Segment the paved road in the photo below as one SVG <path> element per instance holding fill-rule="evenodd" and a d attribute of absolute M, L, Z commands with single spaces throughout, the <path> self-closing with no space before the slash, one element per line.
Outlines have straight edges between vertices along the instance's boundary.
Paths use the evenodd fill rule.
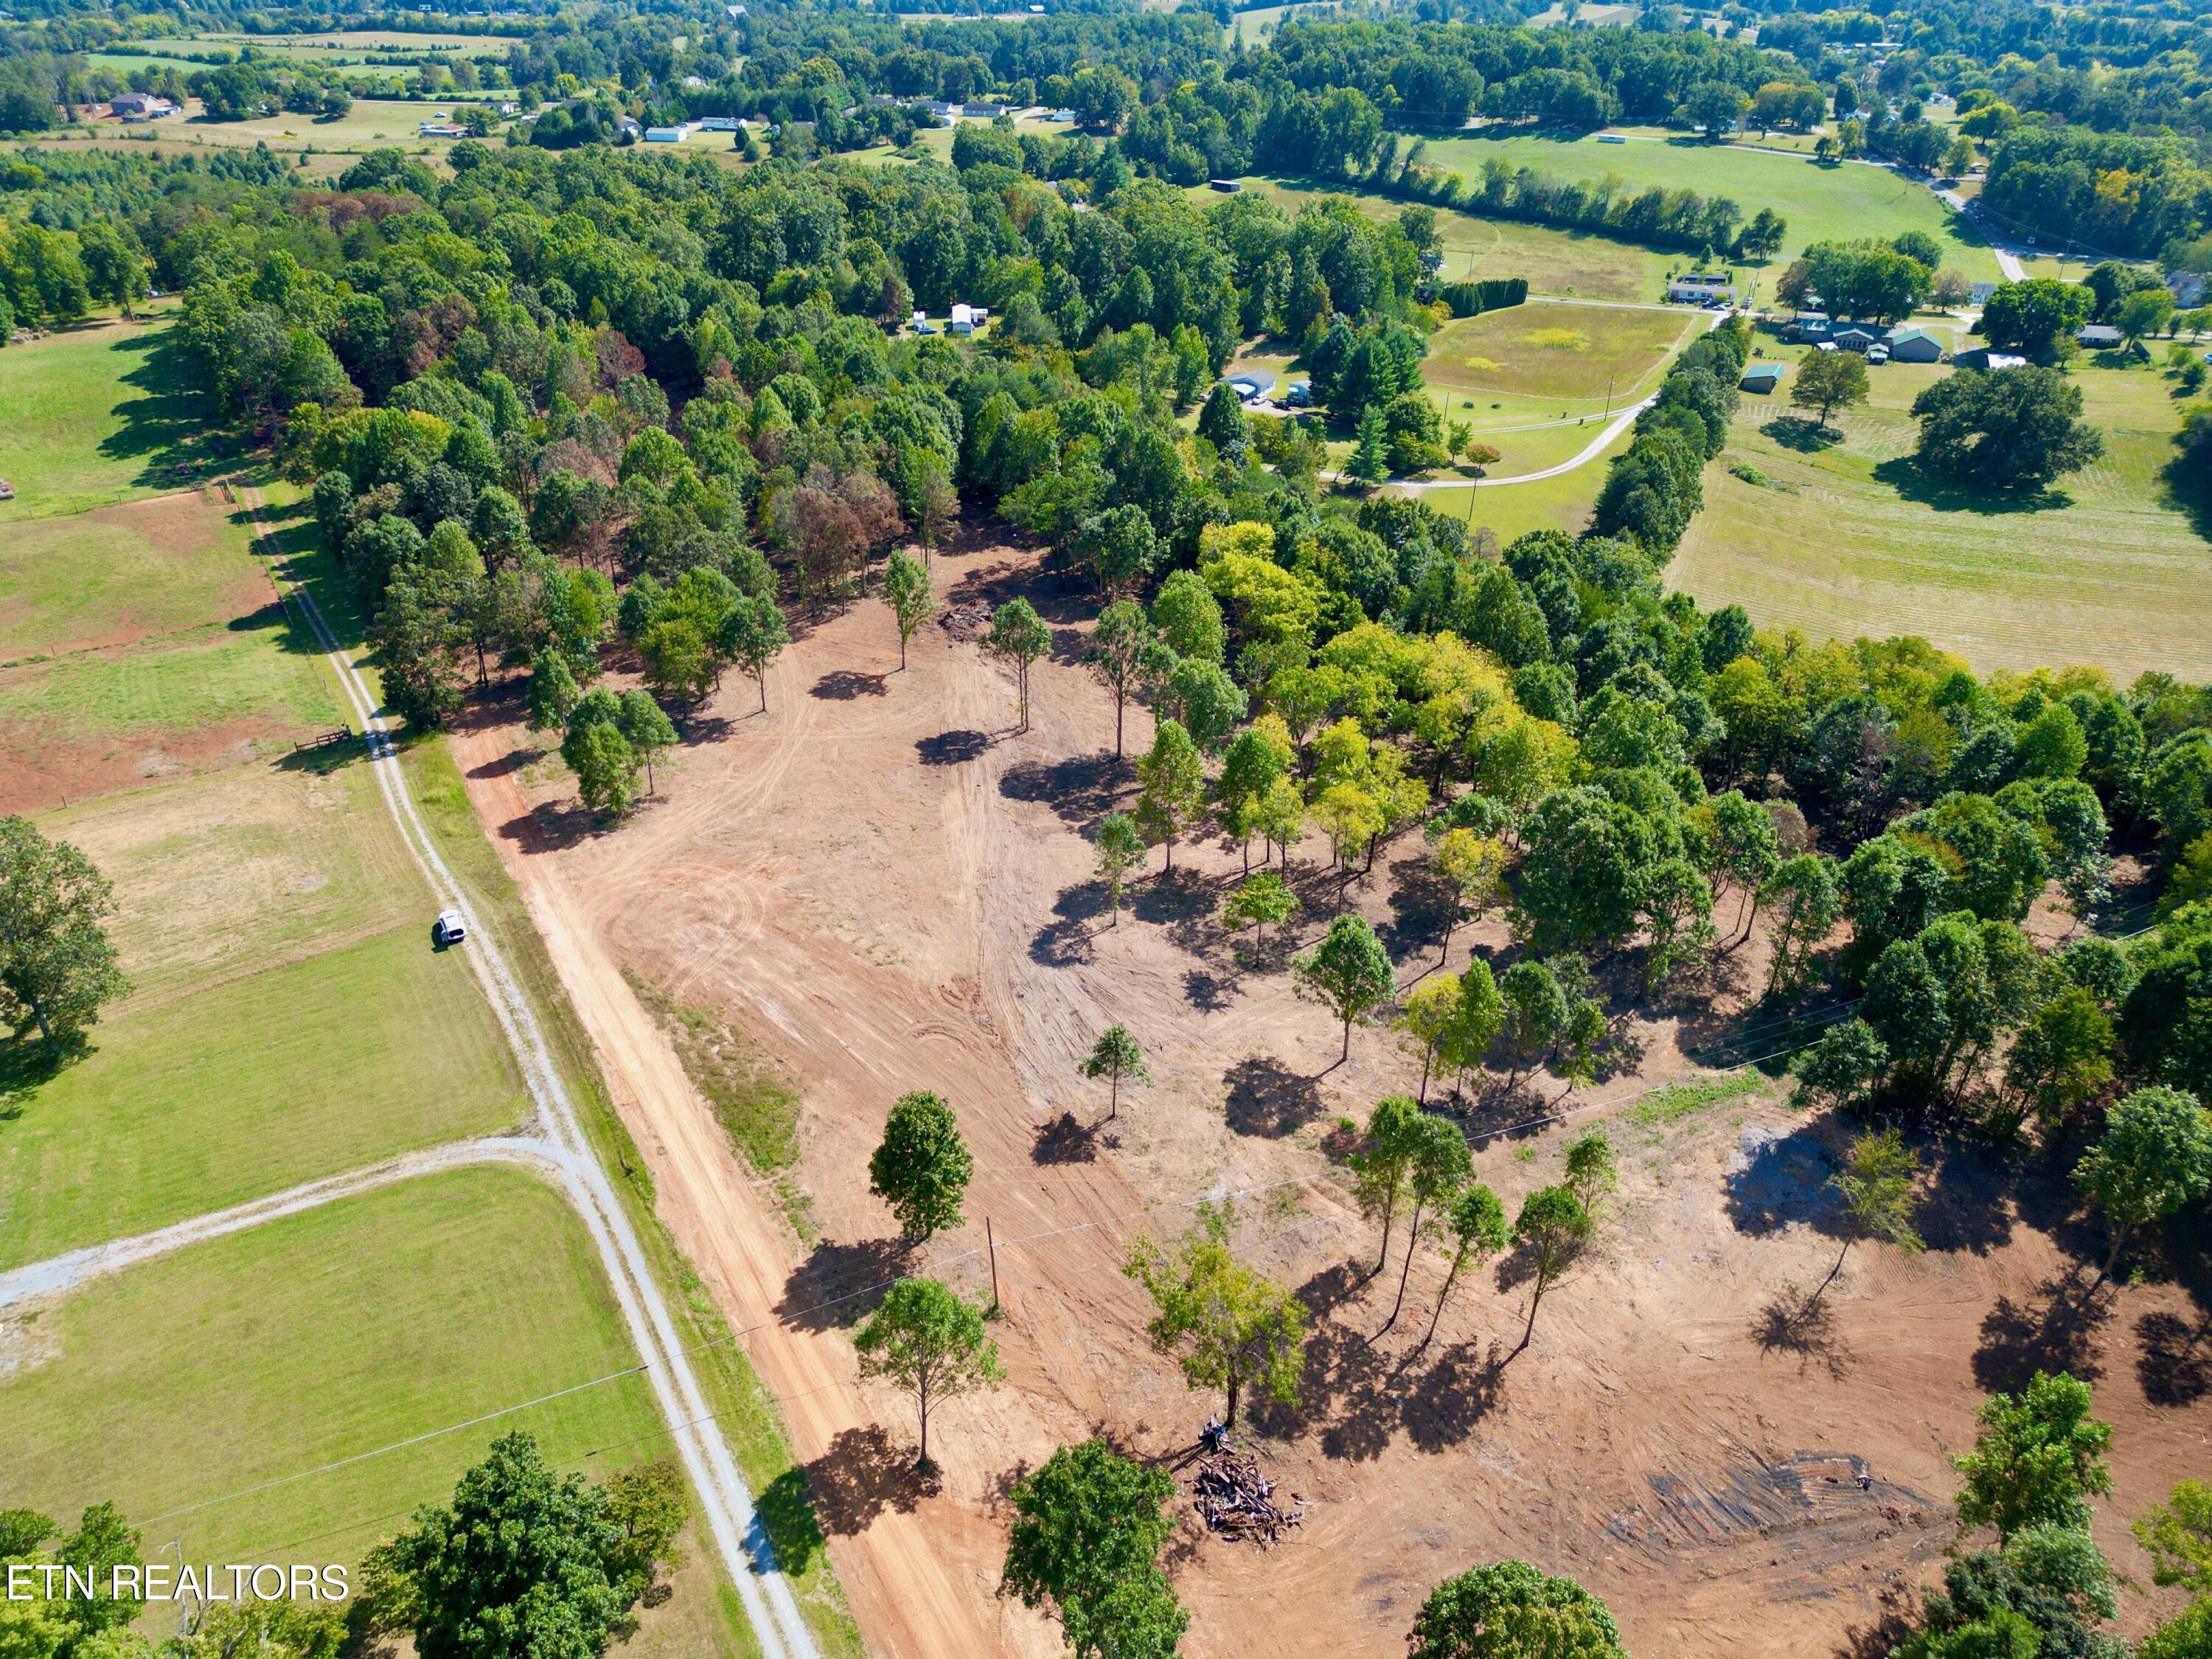
<path fill-rule="evenodd" d="M 68 1290 L 92 1277 L 434 1170 L 499 1161 L 531 1167 L 562 1190 L 586 1226 L 706 1519 L 714 1547 L 739 1595 L 763 1659 L 822 1659 L 713 1414 L 626 1211 L 588 1144 L 544 1031 L 493 930 L 475 915 L 418 814 L 374 697 L 307 590 L 274 567 L 276 552 L 258 489 L 242 490 L 280 591 L 323 649 L 369 743 L 371 769 L 404 841 L 441 906 L 461 910 L 468 922 L 467 957 L 505 1033 L 537 1109 L 532 1133 L 457 1143 L 329 1178 L 139 1236 L 79 1250 L 0 1274 L 0 1306 Z"/>

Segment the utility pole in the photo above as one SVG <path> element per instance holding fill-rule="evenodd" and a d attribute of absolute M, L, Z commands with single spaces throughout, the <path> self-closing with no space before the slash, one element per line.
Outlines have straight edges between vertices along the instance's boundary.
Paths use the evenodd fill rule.
<path fill-rule="evenodd" d="M 1613 377 L 1609 375 L 1606 398 L 1605 415 L 1603 418 L 1609 419 L 1611 401 L 1613 392 L 1614 381 Z"/>
<path fill-rule="evenodd" d="M 995 1241 L 990 1218 L 987 1215 L 987 1243 L 988 1249 L 993 1285 L 993 1306 L 994 1310 L 1002 1309 L 1003 1304 L 1000 1296 L 995 1249 Z"/>

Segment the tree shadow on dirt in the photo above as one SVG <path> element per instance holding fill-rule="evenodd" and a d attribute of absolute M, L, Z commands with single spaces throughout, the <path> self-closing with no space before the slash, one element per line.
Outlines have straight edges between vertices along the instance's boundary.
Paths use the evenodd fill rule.
<path fill-rule="evenodd" d="M 1236 980 L 1202 968 L 1187 970 L 1183 977 L 1184 999 L 1199 1014 L 1205 1015 L 1224 1011 L 1231 1005 L 1236 989 Z"/>
<path fill-rule="evenodd" d="M 824 672 L 810 690 L 809 695 L 817 699 L 834 701 L 852 701 L 863 696 L 881 697 L 888 694 L 888 673 L 866 673 L 845 668 Z"/>
<path fill-rule="evenodd" d="M 1109 927 L 1109 896 L 1104 881 L 1093 878 L 1063 888 L 1054 900 L 1053 918 L 1033 935 L 1029 951 L 1031 960 L 1044 967 L 1059 967 L 1090 961 L 1091 941 L 1101 930 Z"/>
<path fill-rule="evenodd" d="M 510 775 L 523 770 L 532 764 L 546 757 L 547 750 L 520 744 L 504 754 L 468 769 L 467 776 L 475 779 L 491 779 Z"/>
<path fill-rule="evenodd" d="M 1166 929 L 1170 942 L 1188 951 L 1200 953 L 1219 939 L 1219 927 L 1216 920 L 1217 890 L 1215 884 L 1199 872 L 1179 867 L 1133 886 L 1127 902 L 1132 911 L 1141 921 Z"/>
<path fill-rule="evenodd" d="M 805 1261 L 787 1279 L 784 1295 L 775 1310 L 779 1320 L 801 1331 L 821 1332 L 853 1326 L 869 1316 L 881 1303 L 890 1284 L 907 1272 L 915 1255 L 915 1243 L 902 1237 L 890 1237 L 843 1243 L 817 1243 Z"/>
<path fill-rule="evenodd" d="M 1076 755 L 1053 763 L 1024 762 L 1009 768 L 1000 782 L 1000 793 L 1006 799 L 1048 805 L 1065 822 L 1085 830 L 1114 809 L 1128 773 L 1125 763 L 1107 754 Z"/>
<path fill-rule="evenodd" d="M 1808 1128 L 1785 1133 L 1762 1127 L 1745 1129 L 1735 1162 L 1723 1181 L 1725 1212 L 1736 1231 L 1757 1237 L 1778 1234 L 1793 1224 L 1804 1224 L 1832 1237 L 1838 1236 L 1842 1215 L 1828 1182 L 1837 1164 L 1821 1139 Z"/>
<path fill-rule="evenodd" d="M 856 1536 L 887 1511 L 911 1514 L 931 1489 L 928 1481 L 916 1471 L 913 1451 L 896 1443 L 881 1425 L 841 1430 L 824 1454 L 803 1467 L 804 1481 L 821 1528 L 831 1536 Z"/>
<path fill-rule="evenodd" d="M 2062 1273 L 2044 1282 L 2029 1301 L 2019 1302 L 2001 1296 L 1981 1323 L 1979 1344 L 1971 1361 L 1977 1382 L 1985 1392 L 2017 1391 L 2038 1372 L 2066 1372 L 2086 1382 L 2103 1376 L 2100 1329 L 2113 1312 L 2113 1294 L 2109 1285 L 2092 1291 L 2087 1282 Z"/>
<path fill-rule="evenodd" d="M 918 740 L 915 746 L 922 764 L 933 767 L 958 765 L 981 757 L 991 745 L 988 734 L 974 729 L 956 729 Z"/>
<path fill-rule="evenodd" d="M 605 832 L 598 816 L 579 800 L 548 801 L 499 825 L 499 833 L 505 838 L 518 842 L 533 854 L 563 850 L 575 847 L 586 839 Z"/>
<path fill-rule="evenodd" d="M 1796 1357 L 1801 1376 L 1816 1364 L 1824 1368 L 1833 1380 L 1844 1379 L 1856 1356 L 1837 1328 L 1832 1310 L 1825 1299 L 1808 1301 L 1792 1290 L 1776 1294 L 1753 1319 L 1750 1333 L 1765 1354 Z"/>
<path fill-rule="evenodd" d="M 1031 1150 L 1032 1161 L 1040 1166 L 1066 1165 L 1095 1162 L 1100 1139 L 1098 1125 L 1081 1123 L 1071 1112 L 1063 1112 L 1060 1116 L 1040 1127 Z"/>
<path fill-rule="evenodd" d="M 1388 867 L 1393 884 L 1387 901 L 1393 915 L 1376 931 L 1394 961 L 1405 962 L 1419 957 L 1425 969 L 1435 958 L 1443 941 L 1455 902 L 1449 887 L 1437 877 L 1433 862 L 1425 857 L 1413 856 L 1393 861 Z"/>
<path fill-rule="evenodd" d="M 1296 1073 L 1271 1056 L 1254 1056 L 1232 1064 L 1223 1075 L 1226 1091 L 1224 1110 L 1229 1125 L 1237 1133 L 1271 1139 L 1285 1138 L 1322 1115 L 1322 1103 L 1317 1079 Z"/>
<path fill-rule="evenodd" d="M 2136 1331 L 2141 1347 L 2136 1364 L 2138 1380 L 2150 1405 L 2172 1407 L 2193 1405 L 2212 1392 L 2212 1316 L 2207 1316 L 2193 1326 L 2172 1313 L 2161 1310 L 2147 1314 L 2137 1322 Z"/>
<path fill-rule="evenodd" d="M 1471 1340 L 1447 1348 L 1421 1372 L 1406 1397 L 1401 1417 L 1412 1443 L 1424 1453 L 1437 1454 L 1464 1443 L 1503 1403 L 1505 1362 L 1501 1344 L 1493 1340 L 1483 1346 Z"/>

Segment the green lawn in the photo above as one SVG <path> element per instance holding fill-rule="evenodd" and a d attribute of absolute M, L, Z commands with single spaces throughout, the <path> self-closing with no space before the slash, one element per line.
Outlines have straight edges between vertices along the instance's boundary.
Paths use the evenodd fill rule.
<path fill-rule="evenodd" d="M 33 723 L 57 743 L 98 748 L 110 743 L 135 745 L 166 732 L 196 734 L 234 722 L 264 720 L 282 733 L 335 725 L 337 705 L 258 633 L 274 630 L 258 623 L 247 629 L 216 623 L 167 635 L 160 641 L 33 662 L 0 671 L 0 718 Z"/>
<path fill-rule="evenodd" d="M 200 991 L 118 1009 L 94 1030 L 92 1053 L 15 1099 L 18 1116 L 0 1127 L 0 1267 L 19 1265 L 108 1238 L 139 1232 L 407 1152 L 517 1122 L 528 1104 L 494 1019 L 460 951 L 433 952 L 424 901 L 424 921 Z M 226 925 L 216 912 L 204 925 Z"/>
<path fill-rule="evenodd" d="M 1778 271 L 1810 241 L 1893 235 L 1909 229 L 1926 230 L 1947 246 L 1947 260 L 1974 280 L 1998 280 L 1994 256 L 1928 188 L 1887 169 L 1851 162 L 1826 167 L 1798 158 L 1732 145 L 1711 145 L 1683 139 L 1632 138 L 1626 143 L 1600 145 L 1593 134 L 1572 138 L 1499 130 L 1512 136 L 1474 136 L 1431 141 L 1426 157 L 1432 164 L 1456 168 L 1472 184 L 1479 184 L 1486 162 L 1493 157 L 1562 179 L 1597 179 L 1611 174 L 1635 191 L 1651 185 L 1727 196 L 1740 204 L 1747 216 L 1770 206 L 1788 221 L 1788 236 L 1771 270 Z"/>
<path fill-rule="evenodd" d="M 202 465 L 201 424 L 209 411 L 196 388 L 196 374 L 181 352 L 171 346 L 161 322 L 84 325 L 0 353 L 0 477 L 14 483 L 15 500 L 0 504 L 0 533 L 25 520 L 64 514 L 177 487 L 176 464 Z M 0 534 L 0 585 L 16 556 L 12 534 Z"/>
<path fill-rule="evenodd" d="M 362 1551 L 399 1528 L 414 1506 L 439 1498 L 500 1433 L 529 1430 L 558 1463 L 601 1473 L 660 1452 L 666 1443 L 647 1381 L 634 1375 L 302 1480 L 286 1477 L 635 1366 L 636 1360 L 585 1231 L 555 1191 L 520 1171 L 483 1168 L 427 1176 L 214 1241 L 95 1281 L 13 1329 L 20 1364 L 0 1376 L 0 1488 L 15 1503 L 65 1517 L 105 1498 L 146 1527 L 149 1553 L 176 1539 L 188 1559 L 356 1561 Z M 273 1480 L 287 1483 L 233 1501 L 209 1502 Z"/>
<path fill-rule="evenodd" d="M 1611 458 L 1626 447 L 1632 435 L 1625 430 L 1602 454 L 1571 472 L 1528 483 L 1480 489 L 1449 487 L 1423 491 L 1419 499 L 1439 512 L 1493 532 L 1502 544 L 1532 529 L 1554 529 L 1578 533 L 1585 526 Z M 1538 470 L 1571 458 L 1595 438 L 1596 429 L 1567 429 L 1573 436 L 1553 439 L 1543 447 L 1510 448 L 1514 441 L 1504 435 L 1492 441 L 1504 456 L 1492 471 L 1492 477 Z"/>
<path fill-rule="evenodd" d="M 2162 477 L 2179 417 L 2169 380 L 2150 368 L 2118 368 L 2091 364 L 2076 368 L 2087 416 L 2106 433 L 2106 457 L 2033 502 L 1963 495 L 1923 477 L 1910 458 L 1917 431 L 1906 410 L 1917 390 L 1950 370 L 1893 364 L 1874 370 L 1871 404 L 1840 417 L 1841 442 L 1817 444 L 1789 416 L 1784 398 L 1745 398 L 1725 453 L 1705 473 L 1705 501 L 1669 572 L 1670 580 L 1709 606 L 1741 602 L 1762 625 L 1800 627 L 1812 638 L 1919 634 L 1984 669 L 2082 663 L 2104 666 L 2123 680 L 2154 668 L 2198 681 L 2212 676 L 2212 547 L 2165 491 Z M 1729 473 L 1730 463 L 1754 467 L 1768 482 L 1758 486 Z"/>

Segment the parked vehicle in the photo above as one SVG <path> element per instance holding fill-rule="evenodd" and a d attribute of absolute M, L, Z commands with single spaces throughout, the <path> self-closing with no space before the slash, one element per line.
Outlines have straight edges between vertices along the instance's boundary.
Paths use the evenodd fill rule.
<path fill-rule="evenodd" d="M 460 944 L 466 938 L 466 926 L 463 915 L 457 909 L 447 908 L 439 914 L 434 925 L 434 939 L 438 945 L 447 946 Z"/>

